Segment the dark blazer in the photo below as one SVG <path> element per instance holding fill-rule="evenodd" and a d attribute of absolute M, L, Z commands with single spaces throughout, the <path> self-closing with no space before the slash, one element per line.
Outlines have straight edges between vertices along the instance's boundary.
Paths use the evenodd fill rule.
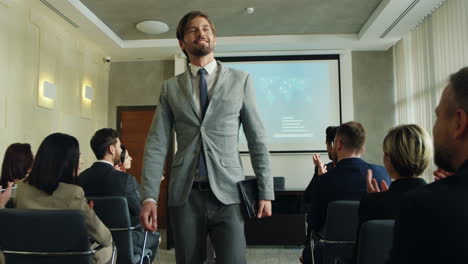
<path fill-rule="evenodd" d="M 81 173 L 78 178 L 79 185 L 83 188 L 86 196 L 121 196 L 126 197 L 128 203 L 129 211 L 133 223 L 138 220 L 141 208 L 140 201 L 140 196 L 138 184 L 133 176 L 127 173 L 114 169 L 114 167 L 109 164 L 102 162 L 95 162 L 92 166 Z"/>
<path fill-rule="evenodd" d="M 400 204 L 404 194 L 419 187 L 424 186 L 427 184 L 425 180 L 421 178 L 402 178 L 392 182 L 388 190 L 388 191 L 376 193 L 368 194 L 364 196 L 360 203 L 359 212 L 359 226 L 366 221 L 374 219 L 396 219 L 400 209 Z"/>
<path fill-rule="evenodd" d="M 348 158 L 338 162 L 335 168 L 320 176 L 314 177 L 307 188 L 304 194 L 305 200 L 311 202 L 308 205 L 308 216 L 307 220 L 310 228 L 316 231 L 321 231 L 326 218 L 326 213 L 329 202 L 339 200 L 360 200 L 366 192 L 366 184 L 367 170 L 372 169 L 374 178 L 379 182 L 384 179 L 390 185 L 390 178 L 384 167 L 378 165 L 370 164 L 359 158 Z"/>
<path fill-rule="evenodd" d="M 304 194 L 310 194 L 311 190 L 309 189 L 312 188 L 312 183 L 311 185 L 312 180 L 318 176 L 318 168 L 316 165 L 314 169 L 314 174 L 305 191 Z M 335 166 L 334 166 L 333 162 L 331 162 L 326 164 L 327 172 L 328 172 L 333 169 L 334 169 Z M 311 196 L 309 195 L 304 195 L 304 201 L 306 204 L 310 204 L 311 200 L 310 202 Z"/>
<path fill-rule="evenodd" d="M 402 200 L 400 213 L 396 220 L 394 241 L 389 263 L 405 264 L 410 263 L 468 263 L 468 160 L 463 164 L 456 174 L 432 183 L 406 194 Z"/>

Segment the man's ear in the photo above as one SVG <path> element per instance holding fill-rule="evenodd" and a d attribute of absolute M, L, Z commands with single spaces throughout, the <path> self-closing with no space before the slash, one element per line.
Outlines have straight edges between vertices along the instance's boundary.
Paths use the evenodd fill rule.
<path fill-rule="evenodd" d="M 456 121 L 455 128 L 455 132 L 454 134 L 456 139 L 460 139 L 466 136 L 467 136 L 468 127 L 468 114 L 463 109 L 459 108 L 455 111 L 455 123 Z"/>
<path fill-rule="evenodd" d="M 108 150 L 112 155 L 113 157 L 116 151 L 116 147 L 114 145 L 110 145 L 108 148 Z"/>
<path fill-rule="evenodd" d="M 179 46 L 182 50 L 186 49 L 183 47 L 185 46 L 183 40 L 178 40 L 179 44 Z"/>
<path fill-rule="evenodd" d="M 343 143 L 341 139 L 342 138 L 338 138 L 336 141 L 335 147 L 337 151 L 340 150 L 340 152 L 343 148 Z"/>

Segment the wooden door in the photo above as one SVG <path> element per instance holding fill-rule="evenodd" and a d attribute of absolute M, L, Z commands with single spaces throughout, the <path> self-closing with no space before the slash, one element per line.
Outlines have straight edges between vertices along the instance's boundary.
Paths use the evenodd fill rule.
<path fill-rule="evenodd" d="M 118 129 L 121 134 L 121 141 L 127 148 L 132 159 L 132 168 L 126 171 L 134 176 L 140 184 L 141 182 L 142 168 L 144 149 L 148 133 L 156 110 L 156 106 L 119 106 L 117 109 L 117 123 Z M 163 228 L 167 228 L 167 219 L 168 179 L 170 170 L 164 169 L 164 175 L 165 179 L 161 182 L 159 198 L 158 199 L 158 227 Z M 166 160 L 166 168 L 168 168 L 171 161 L 173 152 L 171 147 Z"/>

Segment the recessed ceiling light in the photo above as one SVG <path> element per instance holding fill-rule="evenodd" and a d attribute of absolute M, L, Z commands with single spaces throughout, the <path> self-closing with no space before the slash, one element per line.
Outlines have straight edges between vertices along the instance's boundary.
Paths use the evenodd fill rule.
<path fill-rule="evenodd" d="M 137 29 L 144 33 L 149 34 L 161 34 L 167 32 L 169 29 L 168 25 L 165 23 L 158 21 L 148 20 L 138 23 L 136 26 Z"/>
<path fill-rule="evenodd" d="M 244 11 L 245 13 L 250 14 L 254 13 L 255 10 L 254 7 L 247 7 L 249 8 L 245 8 Z"/>

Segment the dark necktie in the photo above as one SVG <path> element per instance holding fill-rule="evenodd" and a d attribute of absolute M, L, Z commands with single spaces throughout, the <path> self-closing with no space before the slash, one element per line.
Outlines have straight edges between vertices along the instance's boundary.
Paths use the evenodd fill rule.
<path fill-rule="evenodd" d="M 200 109 L 202 120 L 203 120 L 206 111 L 208 106 L 208 98 L 207 83 L 205 75 L 207 72 L 204 68 L 200 68 L 198 72 L 200 76 L 199 86 L 200 100 Z M 198 164 L 198 170 L 199 176 L 208 176 L 208 173 L 206 165 L 206 161 L 204 151 L 203 142 L 202 140 Z"/>

